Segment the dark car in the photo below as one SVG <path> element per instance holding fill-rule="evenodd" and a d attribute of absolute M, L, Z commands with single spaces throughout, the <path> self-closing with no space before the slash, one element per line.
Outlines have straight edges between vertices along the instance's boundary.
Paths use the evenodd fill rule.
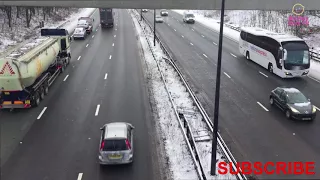
<path fill-rule="evenodd" d="M 287 119 L 308 120 L 314 120 L 316 116 L 316 109 L 314 105 L 310 102 L 310 100 L 305 97 L 305 95 L 295 88 L 291 88 L 279 87 L 271 91 L 271 93 L 269 101 L 271 105 L 275 105 L 285 112 Z"/>

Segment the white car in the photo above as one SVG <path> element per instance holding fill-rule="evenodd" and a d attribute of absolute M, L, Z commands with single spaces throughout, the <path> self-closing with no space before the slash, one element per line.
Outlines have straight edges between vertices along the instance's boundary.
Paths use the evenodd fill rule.
<path fill-rule="evenodd" d="M 164 9 L 163 8 L 160 12 L 161 16 L 168 16 L 168 11 Z"/>
<path fill-rule="evenodd" d="M 160 15 L 157 15 L 155 19 L 156 23 L 163 23 L 164 20 L 163 19 Z"/>
<path fill-rule="evenodd" d="M 148 12 L 148 9 L 142 9 L 142 12 Z"/>
<path fill-rule="evenodd" d="M 84 27 L 78 27 L 74 30 L 73 37 L 75 39 L 85 39 L 87 35 L 86 30 Z"/>

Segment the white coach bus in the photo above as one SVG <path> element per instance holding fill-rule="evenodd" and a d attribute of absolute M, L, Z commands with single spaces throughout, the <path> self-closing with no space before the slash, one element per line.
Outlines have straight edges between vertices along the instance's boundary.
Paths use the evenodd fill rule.
<path fill-rule="evenodd" d="M 244 55 L 247 60 L 251 60 L 269 70 L 269 72 L 273 73 L 283 78 L 288 78 L 305 76 L 309 73 L 310 63 L 309 47 L 308 46 L 303 39 L 291 35 L 272 32 L 264 29 L 252 27 L 242 27 L 239 40 L 239 47 L 240 53 Z"/>

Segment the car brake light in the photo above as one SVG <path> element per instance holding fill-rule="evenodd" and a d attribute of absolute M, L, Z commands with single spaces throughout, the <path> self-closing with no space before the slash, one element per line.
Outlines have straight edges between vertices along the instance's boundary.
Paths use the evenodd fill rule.
<path fill-rule="evenodd" d="M 101 151 L 104 147 L 105 142 L 103 140 L 101 143 L 100 149 Z"/>
<path fill-rule="evenodd" d="M 131 149 L 131 146 L 129 141 L 128 140 L 127 138 L 126 140 L 126 145 L 128 149 Z"/>

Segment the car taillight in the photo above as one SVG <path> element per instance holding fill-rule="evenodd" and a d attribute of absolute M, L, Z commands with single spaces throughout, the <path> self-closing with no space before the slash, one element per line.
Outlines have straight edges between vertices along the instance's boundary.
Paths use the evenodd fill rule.
<path fill-rule="evenodd" d="M 131 149 L 131 146 L 129 141 L 128 140 L 127 138 L 126 140 L 126 145 L 128 149 Z"/>
<path fill-rule="evenodd" d="M 100 149 L 101 151 L 104 147 L 105 143 L 103 140 L 101 143 Z"/>

